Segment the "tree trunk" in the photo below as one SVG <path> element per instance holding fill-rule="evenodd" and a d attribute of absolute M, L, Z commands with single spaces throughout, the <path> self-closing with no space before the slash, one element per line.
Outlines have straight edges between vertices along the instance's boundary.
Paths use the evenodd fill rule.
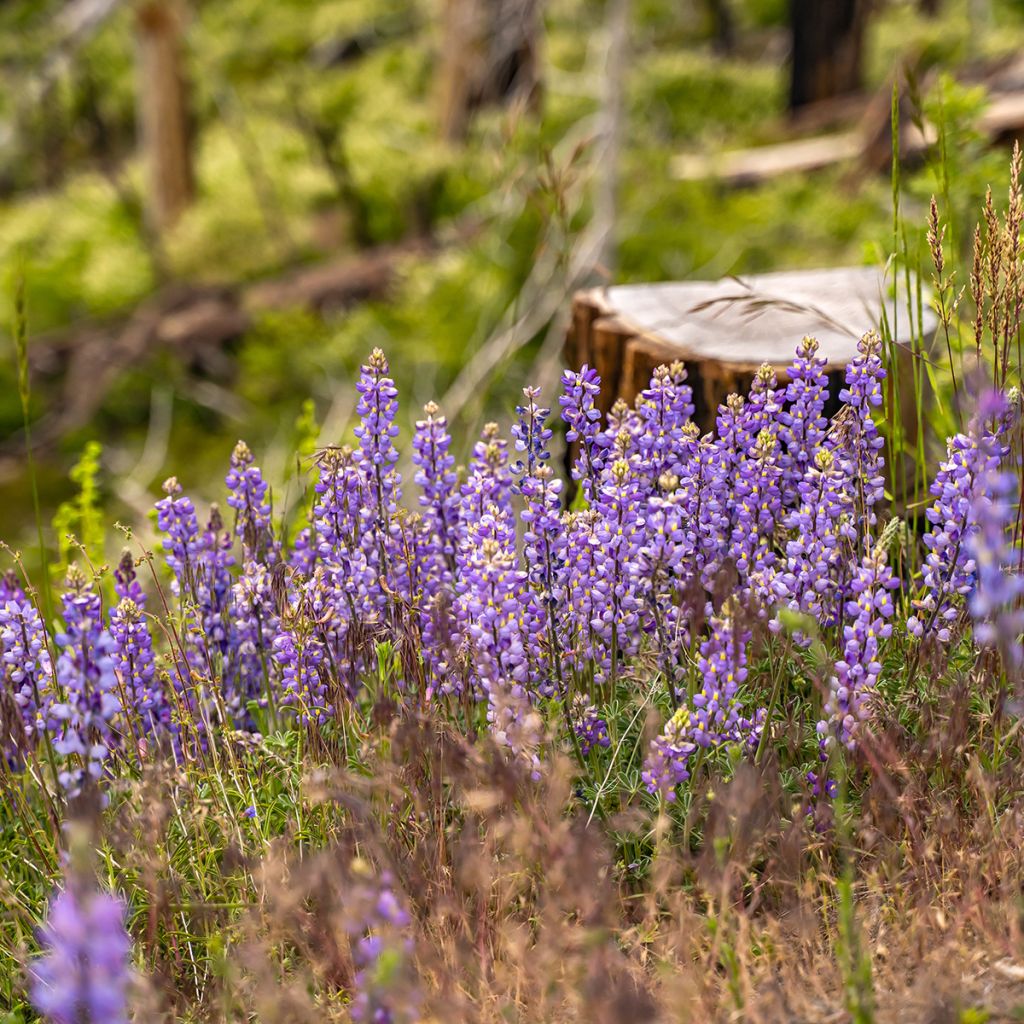
<path fill-rule="evenodd" d="M 445 0 L 440 79 L 441 132 L 445 140 L 454 141 L 464 138 L 473 112 L 483 106 L 524 98 L 533 106 L 539 97 L 539 0 Z"/>
<path fill-rule="evenodd" d="M 869 0 L 790 0 L 792 36 L 790 109 L 794 110 L 807 104 L 858 91 L 862 83 L 862 55 L 864 31 Z"/>
<path fill-rule="evenodd" d="M 734 18 L 728 0 L 707 0 L 707 6 L 711 21 L 714 50 L 721 55 L 730 55 L 735 51 L 736 43 L 736 31 Z"/>
<path fill-rule="evenodd" d="M 148 180 L 146 195 L 147 214 L 154 229 L 159 231 L 171 227 L 192 199 L 194 187 L 187 102 L 187 87 L 183 64 L 182 40 L 184 13 L 178 0 L 147 0 L 138 7 L 136 23 L 137 49 L 137 108 L 140 140 L 147 166 Z"/>

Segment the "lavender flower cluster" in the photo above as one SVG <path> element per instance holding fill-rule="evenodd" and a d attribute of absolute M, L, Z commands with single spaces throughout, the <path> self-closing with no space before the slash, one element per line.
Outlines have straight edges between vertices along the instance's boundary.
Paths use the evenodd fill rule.
<path fill-rule="evenodd" d="M 152 616 L 131 556 L 115 572 L 114 603 L 104 611 L 101 584 L 73 567 L 61 598 L 61 623 L 46 627 L 32 598 L 9 576 L 0 585 L 0 647 L 9 723 L 2 738 L 9 763 L 19 765 L 45 748 L 68 792 L 103 777 L 115 759 L 208 744 L 219 726 L 252 731 L 288 723 L 324 730 L 343 708 L 361 704 L 383 640 L 397 650 L 399 692 L 410 700 L 479 708 L 497 743 L 536 772 L 551 728 L 561 728 L 582 761 L 615 740 L 608 699 L 654 665 L 675 711 L 649 751 L 644 776 L 648 789 L 672 797 L 697 752 L 728 744 L 754 750 L 771 727 L 763 700 L 748 687 L 748 655 L 754 623 L 779 632 L 787 612 L 811 618 L 833 643 L 834 667 L 817 732 L 821 751 L 854 746 L 876 694 L 899 581 L 887 561 L 892 532 L 880 528 L 884 464 L 872 411 L 881 403 L 884 369 L 878 335 L 868 333 L 848 366 L 838 415 L 826 421 L 827 368 L 812 337 L 802 340 L 783 384 L 767 364 L 758 371 L 747 397 L 733 395 L 717 410 L 716 431 L 701 437 L 683 364 L 659 367 L 632 407 L 619 400 L 606 418 L 599 412 L 600 380 L 590 367 L 564 373 L 558 406 L 570 452 L 573 502 L 551 465 L 555 419 L 536 388 L 526 388 L 507 440 L 495 424 L 486 425 L 463 470 L 457 470 L 447 421 L 435 403 L 426 406 L 411 443 L 416 511 L 405 508 L 399 463 L 396 388 L 383 353 L 375 349 L 358 380 L 356 443 L 319 452 L 307 520 L 286 529 L 274 516 L 270 487 L 244 442 L 232 452 L 226 483 L 229 520 L 213 505 L 203 521 L 175 477 L 167 481 L 155 511 L 170 582 L 169 616 Z M 935 483 L 922 580 L 908 583 L 914 613 L 906 627 L 924 643 L 948 643 L 969 615 L 977 619 L 982 643 L 1020 629 L 1010 484 L 1000 476 L 1010 412 L 1004 403 L 953 440 Z"/>

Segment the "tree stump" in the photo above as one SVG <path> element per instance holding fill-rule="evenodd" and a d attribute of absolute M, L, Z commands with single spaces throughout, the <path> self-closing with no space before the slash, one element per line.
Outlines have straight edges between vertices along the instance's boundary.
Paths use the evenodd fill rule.
<path fill-rule="evenodd" d="M 882 275 L 873 268 L 843 268 L 766 274 L 717 281 L 627 285 L 576 292 L 565 350 L 570 366 L 592 365 L 602 377 L 601 409 L 605 414 L 619 397 L 630 404 L 647 387 L 655 366 L 683 360 L 693 392 L 694 420 L 704 433 L 713 429 L 717 410 L 731 392 L 746 394 L 759 366 L 771 364 L 780 382 L 786 382 L 797 343 L 808 334 L 819 340 L 819 355 L 828 360 L 830 392 L 826 415 L 836 411 L 847 364 L 856 356 L 859 339 L 882 321 L 883 308 L 899 353 L 898 365 L 890 370 L 887 387 L 899 386 L 900 407 L 906 410 L 905 437 L 916 443 L 916 417 L 908 413 L 914 406 L 914 375 L 909 340 L 919 332 L 927 348 L 937 327 L 937 318 L 925 305 L 923 331 L 912 331 L 902 295 L 894 303 Z M 903 493 L 902 472 L 893 473 L 893 493 Z"/>

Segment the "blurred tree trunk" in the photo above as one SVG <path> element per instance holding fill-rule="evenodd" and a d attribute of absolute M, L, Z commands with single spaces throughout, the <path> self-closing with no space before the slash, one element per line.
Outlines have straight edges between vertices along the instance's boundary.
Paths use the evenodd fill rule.
<path fill-rule="evenodd" d="M 790 15 L 792 34 L 790 108 L 795 110 L 803 105 L 858 91 L 862 83 L 862 62 L 863 40 L 869 0 L 790 0 Z"/>
<path fill-rule="evenodd" d="M 707 6 L 712 25 L 713 41 L 716 52 L 724 55 L 733 54 L 736 44 L 736 31 L 734 17 L 728 0 L 707 0 Z"/>
<path fill-rule="evenodd" d="M 473 112 L 484 105 L 508 102 L 523 97 L 533 106 L 538 102 L 540 88 L 538 51 L 540 34 L 539 0 L 444 0 L 443 36 L 440 71 L 440 110 L 442 136 L 451 142 L 464 138 Z"/>
<path fill-rule="evenodd" d="M 137 8 L 136 27 L 137 49 L 137 107 L 140 139 L 148 174 L 146 197 L 147 215 L 155 231 L 171 227 L 192 199 L 194 190 L 190 130 L 182 43 L 184 12 L 180 0 L 146 0 Z"/>
<path fill-rule="evenodd" d="M 922 13 L 929 17 L 934 17 L 939 13 L 941 6 L 941 0 L 919 0 L 919 8 Z"/>

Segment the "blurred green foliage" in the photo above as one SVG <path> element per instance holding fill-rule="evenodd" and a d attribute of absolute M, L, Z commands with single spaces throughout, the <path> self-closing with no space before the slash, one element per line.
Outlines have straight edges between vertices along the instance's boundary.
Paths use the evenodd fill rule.
<path fill-rule="evenodd" d="M 440 249 L 404 259 L 388 298 L 320 318 L 302 310 L 267 313 L 226 353 L 228 369 L 212 380 L 162 350 L 118 379 L 96 421 L 69 437 L 40 469 L 40 489 L 48 511 L 72 492 L 67 473 L 89 439 L 103 441 L 105 470 L 130 471 L 153 428 L 157 397 L 169 390 L 173 407 L 166 453 L 141 484 L 153 494 L 161 476 L 175 471 L 194 492 L 219 475 L 240 432 L 259 454 L 291 432 L 305 400 L 312 397 L 320 421 L 351 384 L 355 368 L 374 344 L 389 352 L 410 423 L 423 401 L 443 395 L 471 354 L 501 325 L 522 312 L 516 301 L 537 260 L 554 248 L 568 250 L 589 215 L 587 188 L 604 63 L 603 1 L 551 0 L 545 4 L 544 93 L 538 120 L 516 111 L 482 111 L 464 147 L 447 146 L 437 137 L 435 72 L 441 0 L 191 0 L 187 38 L 198 191 L 196 201 L 157 249 L 146 233 L 141 210 L 146 178 L 134 147 L 133 10 L 124 4 L 85 42 L 41 96 L 33 87 L 58 35 L 57 1 L 15 0 L 0 8 L 0 208 L 0 326 L 10 323 L 13 279 L 24 271 L 32 334 L 129 309 L 157 287 L 163 274 L 191 281 L 237 283 L 369 245 L 433 232 L 447 240 Z M 672 179 L 672 155 L 773 142 L 786 135 L 785 4 L 778 0 L 732 0 L 739 48 L 728 59 L 713 53 L 707 8 L 668 0 L 635 0 L 631 13 L 614 275 L 628 281 L 707 277 L 799 266 L 886 261 L 892 249 L 891 193 L 884 176 L 856 180 L 845 170 L 826 171 L 744 190 Z M 1005 153 L 986 148 L 972 128 L 986 97 L 948 76 L 919 99 L 926 115 L 947 127 L 946 175 L 939 153 L 904 174 L 903 222 L 921 227 L 907 246 L 919 250 L 928 196 L 937 192 L 958 226 L 951 236 L 964 247 L 987 183 L 1005 180 Z M 923 18 L 909 1 L 885 4 L 872 21 L 867 53 L 868 87 L 882 90 L 902 55 L 955 72 L 965 62 L 1007 54 L 1024 39 L 1024 10 L 1007 0 L 995 1 L 987 24 L 970 23 L 966 0 L 947 0 L 940 18 Z M 535 344 L 502 365 L 471 411 L 474 416 L 507 405 L 537 352 Z M 26 529 L 23 480 L 0 483 L 0 535 L 15 538 Z M 0 437 L 13 437 L 21 425 L 12 358 L 0 362 Z M 108 492 L 112 514 L 136 515 L 115 487 Z"/>

